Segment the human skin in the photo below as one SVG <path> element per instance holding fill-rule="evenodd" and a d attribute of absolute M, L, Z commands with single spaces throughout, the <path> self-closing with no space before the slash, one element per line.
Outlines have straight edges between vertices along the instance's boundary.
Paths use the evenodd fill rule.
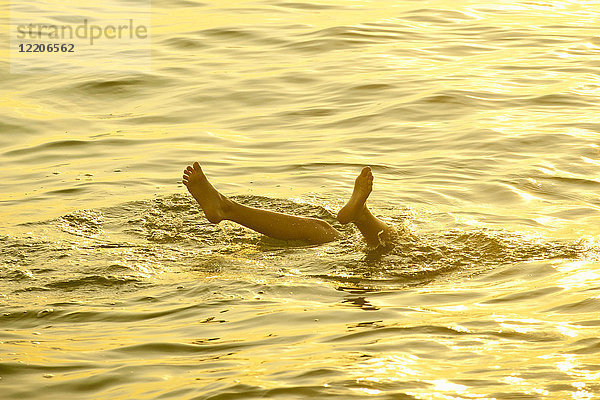
<path fill-rule="evenodd" d="M 333 241 L 342 237 L 341 233 L 328 223 L 320 219 L 298 216 L 242 205 L 225 196 L 215 189 L 206 177 L 199 163 L 195 163 L 184 170 L 182 181 L 190 193 L 197 201 L 204 212 L 207 219 L 212 223 L 218 223 L 223 220 L 230 220 L 269 237 L 284 240 L 301 240 L 311 244 L 320 244 Z M 352 195 L 346 204 L 337 214 L 338 221 L 343 224 L 354 223 L 362 234 L 366 242 L 370 245 L 375 246 L 390 238 L 392 230 L 388 225 L 373 215 L 367 207 L 366 201 L 372 191 L 373 181 L 373 175 L 370 167 L 364 167 L 356 179 Z"/>

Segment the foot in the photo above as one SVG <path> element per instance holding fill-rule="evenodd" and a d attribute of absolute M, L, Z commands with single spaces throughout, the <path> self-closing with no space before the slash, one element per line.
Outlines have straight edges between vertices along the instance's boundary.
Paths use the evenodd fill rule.
<path fill-rule="evenodd" d="M 354 189 L 350 199 L 344 207 L 337 213 L 337 218 L 340 223 L 345 224 L 354 221 L 359 218 L 366 208 L 366 201 L 372 190 L 373 180 L 373 175 L 369 166 L 363 168 L 361 172 L 355 181 Z"/>
<path fill-rule="evenodd" d="M 193 165 L 185 168 L 182 182 L 191 194 L 197 201 L 204 212 L 207 219 L 212 223 L 217 223 L 226 218 L 226 213 L 229 204 L 229 200 L 215 189 L 207 179 L 197 161 Z"/>

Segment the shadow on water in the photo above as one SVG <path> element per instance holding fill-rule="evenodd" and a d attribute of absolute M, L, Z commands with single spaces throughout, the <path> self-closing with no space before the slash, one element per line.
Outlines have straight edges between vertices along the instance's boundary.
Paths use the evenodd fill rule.
<path fill-rule="evenodd" d="M 345 239 L 320 246 L 313 246 L 270 239 L 230 222 L 215 225 L 208 223 L 199 207 L 189 196 L 178 194 L 144 201 L 131 202 L 97 210 L 80 210 L 49 221 L 25 224 L 30 232 L 22 237 L 0 236 L 0 256 L 3 262 L 0 268 L 0 285 L 4 293 L 16 292 L 61 290 L 65 291 L 107 289 L 135 291 L 139 287 L 157 283 L 165 273 L 201 273 L 251 281 L 258 278 L 274 283 L 285 276 L 305 280 L 310 278 L 332 283 L 349 292 L 387 290 L 424 285 L 439 279 L 451 280 L 473 275 L 506 263 L 555 258 L 571 259 L 583 256 L 584 250 L 580 243 L 555 241 L 508 232 L 479 229 L 471 231 L 457 230 L 424 234 L 402 228 L 393 246 L 372 249 L 365 247 L 357 230 L 350 226 L 341 226 L 326 208 L 279 199 L 256 196 L 237 196 L 236 200 L 247 205 L 326 220 L 343 232 Z"/>

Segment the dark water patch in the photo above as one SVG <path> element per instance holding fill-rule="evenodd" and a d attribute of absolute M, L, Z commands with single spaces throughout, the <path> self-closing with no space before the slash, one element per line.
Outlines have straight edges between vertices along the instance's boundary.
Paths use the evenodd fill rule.
<path fill-rule="evenodd" d="M 366 93 L 371 94 L 371 93 L 375 94 L 379 94 L 387 90 L 395 89 L 398 87 L 392 84 L 376 83 L 372 83 L 370 84 L 362 84 L 348 88 L 348 93 L 361 94 Z"/>
<path fill-rule="evenodd" d="M 4 155 L 12 157 L 23 156 L 30 156 L 39 163 L 42 158 L 51 156 L 60 157 L 63 161 L 66 153 L 71 158 L 88 158 L 103 152 L 106 149 L 124 146 L 134 146 L 140 143 L 151 143 L 155 140 L 136 140 L 120 138 L 113 138 L 96 136 L 88 140 L 74 139 L 57 140 L 48 142 L 34 146 L 26 146 L 5 152 Z"/>
<path fill-rule="evenodd" d="M 188 318 L 198 315 L 198 320 L 201 320 L 201 312 L 206 305 L 194 305 L 149 312 L 126 312 L 110 309 L 99 311 L 77 311 L 64 313 L 51 317 L 51 321 L 54 325 L 62 323 L 68 324 L 73 323 L 82 323 L 97 322 L 114 323 L 144 321 L 165 318 L 170 321 Z"/>
<path fill-rule="evenodd" d="M 173 7 L 178 8 L 185 8 L 204 7 L 208 5 L 208 3 L 201 2 L 194 0 L 153 0 L 152 5 L 158 7 L 164 7 L 169 8 Z"/>
<path fill-rule="evenodd" d="M 551 312 L 563 314 L 570 314 L 585 313 L 600 312 L 600 299 L 596 298 L 589 298 L 577 302 L 565 304 L 547 310 L 547 312 Z"/>
<path fill-rule="evenodd" d="M 270 5 L 279 7 L 296 9 L 305 10 L 320 10 L 341 9 L 346 9 L 350 7 L 348 7 L 337 5 L 333 5 L 313 2 L 307 3 L 309 2 L 278 2 Z"/>
<path fill-rule="evenodd" d="M 211 28 L 195 32 L 193 33 L 205 38 L 203 40 L 216 41 L 220 41 L 230 43 L 238 43 L 251 42 L 265 37 L 254 29 L 245 29 L 234 27 L 220 27 L 218 28 Z"/>
<path fill-rule="evenodd" d="M 555 68 L 554 71 L 559 72 L 571 74 L 600 74 L 600 73 L 597 69 L 591 68 L 578 68 L 570 67 L 566 68 L 563 67 L 559 68 Z"/>
<path fill-rule="evenodd" d="M 432 9 L 422 8 L 424 9 L 418 9 L 412 10 L 401 18 L 417 21 L 439 23 L 454 23 L 458 21 L 462 22 L 475 19 L 477 18 L 462 12 L 454 10 Z"/>
<path fill-rule="evenodd" d="M 134 323 L 144 321 L 159 320 L 155 323 L 165 323 L 189 319 L 195 323 L 221 323 L 226 321 L 211 316 L 207 316 L 206 312 L 211 310 L 220 302 L 213 301 L 206 303 L 202 303 L 164 309 L 164 304 L 161 309 L 153 311 L 126 311 L 131 302 L 117 306 L 113 305 L 104 306 L 100 309 L 83 311 L 91 306 L 72 302 L 51 304 L 52 308 L 46 308 L 38 310 L 16 311 L 4 312 L 0 317 L 0 321 L 6 328 L 17 329 L 28 329 L 50 324 L 54 327 L 63 325 L 68 326 L 75 324 L 87 324 L 99 322 L 106 324 Z M 82 308 L 78 311 L 70 311 L 74 308 Z M 124 311 L 120 309 L 126 307 Z"/>
<path fill-rule="evenodd" d="M 283 112 L 276 115 L 285 118 L 300 118 L 321 117 L 325 117 L 333 115 L 339 112 L 339 110 L 332 109 L 328 108 L 311 108 L 313 107 L 305 109 L 292 111 Z"/>
<path fill-rule="evenodd" d="M 582 321 L 574 322 L 573 324 L 577 325 L 586 326 L 596 326 L 600 327 L 600 320 L 590 320 L 588 321 Z"/>
<path fill-rule="evenodd" d="M 210 46 L 204 41 L 197 39 L 186 37 L 171 37 L 164 40 L 160 43 L 163 45 L 176 48 L 182 50 L 189 50 L 204 49 Z"/>
<path fill-rule="evenodd" d="M 343 371 L 332 367 L 326 368 L 318 368 L 306 371 L 299 372 L 295 371 L 281 371 L 271 374 L 270 377 L 280 382 L 287 382 L 290 384 L 308 384 L 315 380 L 319 380 L 326 379 L 330 380 L 343 375 Z"/>
<path fill-rule="evenodd" d="M 53 307 L 71 307 L 75 306 L 76 307 L 84 305 L 84 303 L 79 301 L 61 301 L 57 302 L 48 304 L 48 306 Z"/>
<path fill-rule="evenodd" d="M 410 24 L 392 23 L 378 23 L 368 22 L 354 26 L 358 31 L 370 36 L 383 39 L 384 43 L 388 39 L 408 40 L 421 41 L 425 41 L 429 39 L 427 35 L 412 29 Z"/>
<path fill-rule="evenodd" d="M 170 115 L 153 115 L 149 116 L 137 116 L 123 119 L 123 122 L 134 126 L 141 125 L 165 125 L 170 124 L 174 125 L 183 122 L 180 116 Z"/>
<path fill-rule="evenodd" d="M 583 339 L 573 343 L 569 346 L 578 347 L 573 350 L 568 350 L 564 353 L 575 354 L 594 354 L 600 352 L 600 338 L 586 338 L 588 339 Z"/>
<path fill-rule="evenodd" d="M 385 338 L 398 337 L 403 337 L 405 339 L 411 335 L 433 335 L 456 336 L 469 335 L 466 333 L 439 326 L 428 326 L 396 327 L 380 327 L 369 330 L 335 336 L 332 338 L 327 338 L 322 341 L 325 343 L 352 342 L 369 343 L 374 343 Z"/>
<path fill-rule="evenodd" d="M 25 121 L 20 121 L 9 118 L 5 118 L 4 121 L 0 121 L 0 134 L 17 134 L 30 133 L 36 131 L 27 125 Z M 9 122 L 6 120 L 14 120 L 14 122 Z"/>
<path fill-rule="evenodd" d="M 28 374 L 50 373 L 54 374 L 78 371 L 83 371 L 93 369 L 97 367 L 96 365 L 88 364 L 53 365 L 28 364 L 17 362 L 0 362 L 0 376 L 6 376 Z"/>
<path fill-rule="evenodd" d="M 556 293 L 565 289 L 558 287 L 548 287 L 546 288 L 538 289 L 519 292 L 501 296 L 481 302 L 481 304 L 491 304 L 502 303 L 519 302 L 525 300 L 535 299 L 540 297 L 544 297 Z"/>
<path fill-rule="evenodd" d="M 128 96 L 135 93 L 139 94 L 143 89 L 159 87 L 165 85 L 170 81 L 167 78 L 154 75 L 140 75 L 134 76 L 111 79 L 91 81 L 86 81 L 72 85 L 72 89 L 87 95 L 116 97 L 121 96 Z"/>
<path fill-rule="evenodd" d="M 279 75 L 278 77 L 284 84 L 305 85 L 318 83 L 321 81 L 316 77 L 314 77 L 306 71 L 296 73 L 292 73 L 286 72 Z"/>
<path fill-rule="evenodd" d="M 543 95 L 520 101 L 523 106 L 535 106 L 558 107 L 590 107 L 595 106 L 596 103 L 591 98 L 588 100 L 581 95 L 577 96 L 561 94 L 550 94 L 546 95 Z"/>
<path fill-rule="evenodd" d="M 138 73 L 134 75 L 123 75 L 119 74 L 107 75 L 103 78 L 95 77 L 91 79 L 85 75 L 72 79 L 67 82 L 54 83 L 51 87 L 52 97 L 48 97 L 48 89 L 40 90 L 37 85 L 26 94 L 31 97 L 42 98 L 49 104 L 57 109 L 64 110 L 66 106 L 68 109 L 88 107 L 96 112 L 99 106 L 98 100 L 103 99 L 111 104 L 115 102 L 120 102 L 134 98 L 138 99 L 147 96 L 155 95 L 157 89 L 169 86 L 174 80 L 164 75 Z M 90 119 L 80 113 L 79 116 L 86 118 L 81 120 L 79 124 L 90 124 Z M 109 111 L 114 111 L 114 107 L 108 107 Z"/>
<path fill-rule="evenodd" d="M 447 46 L 439 46 L 423 49 L 436 53 L 458 57 L 464 57 L 477 55 L 498 50 L 497 48 L 491 47 L 471 45 L 449 45 Z"/>
<path fill-rule="evenodd" d="M 545 379 L 549 381 L 559 381 L 570 380 L 570 375 L 564 372 L 554 371 L 550 368 L 546 367 L 532 368 L 533 372 L 525 372 L 520 375 L 522 377 L 529 380 L 538 379 Z"/>
<path fill-rule="evenodd" d="M 392 351 L 407 350 L 429 358 L 426 354 L 432 351 L 449 351 L 447 347 L 434 341 L 410 340 L 416 337 L 436 337 L 457 338 L 461 337 L 484 338 L 499 338 L 505 340 L 520 342 L 525 341 L 539 343 L 553 342 L 563 340 L 561 335 L 542 331 L 523 333 L 500 328 L 496 330 L 472 330 L 468 332 L 437 325 L 416 326 L 404 327 L 391 326 L 385 327 L 376 327 L 358 332 L 347 333 L 324 339 L 325 343 L 352 342 L 374 345 L 373 349 Z M 401 337 L 405 340 L 396 344 L 388 344 L 388 340 Z"/>
<path fill-rule="evenodd" d="M 69 188 L 59 189 L 48 191 L 45 193 L 48 195 L 79 195 L 89 190 L 89 188 L 81 187 L 77 187 L 73 188 Z"/>
<path fill-rule="evenodd" d="M 468 105 L 480 109 L 499 107 L 503 102 L 509 101 L 515 98 L 515 94 L 502 94 L 485 91 L 453 90 L 444 90 L 428 96 L 420 98 L 417 102 L 428 104 L 448 104 L 453 105 L 457 104 L 462 105 Z"/>
<path fill-rule="evenodd" d="M 38 327 L 41 325 L 46 325 L 49 316 L 59 315 L 63 313 L 63 311 L 56 311 L 52 308 L 46 308 L 38 310 L 12 311 L 3 313 L 0 317 L 0 319 L 5 327 L 14 329 L 17 328 L 29 328 Z"/>
<path fill-rule="evenodd" d="M 257 342 L 253 341 L 244 341 L 246 342 L 229 343 L 225 344 L 221 343 L 211 344 L 213 343 L 192 344 L 160 342 L 148 343 L 139 345 L 125 346 L 111 350 L 111 352 L 129 355 L 138 354 L 142 354 L 146 356 L 151 355 L 190 355 L 197 354 L 218 353 L 235 352 L 244 348 L 257 346 Z"/>
<path fill-rule="evenodd" d="M 565 383 L 553 383 L 546 386 L 545 389 L 546 390 L 550 392 L 556 393 L 557 392 L 577 392 L 579 389 L 575 387 L 571 384 Z M 571 394 L 570 397 L 574 397 L 574 394 Z M 565 378 L 562 380 L 571 380 Z"/>
<path fill-rule="evenodd" d="M 349 49 L 366 46 L 373 46 L 382 45 L 386 43 L 403 40 L 420 38 L 421 35 L 405 30 L 383 29 L 379 27 L 371 25 L 357 25 L 355 26 L 338 26 L 327 28 L 312 32 L 302 34 L 295 37 L 293 41 L 283 46 L 283 49 L 287 50 L 314 53 Z"/>
<path fill-rule="evenodd" d="M 380 44 L 384 42 L 392 40 L 394 41 L 402 39 L 406 35 L 410 34 L 406 31 L 383 29 L 366 25 L 360 25 L 356 26 L 343 26 L 328 28 L 311 33 L 309 36 L 314 36 L 322 38 L 334 38 L 351 41 L 356 40 L 367 42 L 374 44 Z"/>
<path fill-rule="evenodd" d="M 129 284 L 140 283 L 140 280 L 135 278 L 130 277 L 128 278 L 124 277 L 106 276 L 93 275 L 79 278 L 53 282 L 46 284 L 46 286 L 52 289 L 73 290 L 81 288 L 98 287 L 121 287 Z"/>
<path fill-rule="evenodd" d="M 97 396 L 105 397 L 106 394 L 100 395 L 103 391 L 128 384 L 131 384 L 131 378 L 121 371 L 113 371 L 109 370 L 81 377 L 75 377 L 66 381 L 50 381 L 45 383 L 44 388 L 41 394 L 39 389 L 29 390 L 21 388 L 11 397 L 16 399 L 31 398 L 46 398 L 53 399 L 59 396 L 65 398 L 72 396 L 80 397 Z M 103 371 L 96 367 L 95 371 Z M 54 377 L 51 375 L 46 378 Z"/>
<path fill-rule="evenodd" d="M 293 387 L 277 389 L 265 389 L 259 386 L 250 385 L 248 384 L 238 383 L 236 384 L 231 384 L 214 389 L 206 390 L 204 394 L 196 397 L 193 397 L 192 400 L 238 400 L 272 398 L 277 398 L 275 396 L 277 392 L 284 392 L 285 394 L 282 398 L 288 398 L 292 399 L 297 398 L 294 393 L 299 388 L 298 392 L 302 392 L 302 396 L 315 397 L 323 396 L 323 391 L 316 388 L 312 390 L 303 391 L 301 387 Z M 269 397 L 266 393 L 270 393 Z"/>
<path fill-rule="evenodd" d="M 63 140 L 44 143 L 36 146 L 19 149 L 12 150 L 4 154 L 8 156 L 11 156 L 29 153 L 38 153 L 41 151 L 57 149 L 61 149 L 62 150 L 66 149 L 86 147 L 90 145 L 92 141 L 82 140 L 76 140 Z"/>

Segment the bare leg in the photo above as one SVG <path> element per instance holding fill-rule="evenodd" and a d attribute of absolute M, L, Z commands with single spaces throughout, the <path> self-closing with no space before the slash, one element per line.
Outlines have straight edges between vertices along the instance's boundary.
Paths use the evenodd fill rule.
<path fill-rule="evenodd" d="M 370 167 L 364 167 L 359 175 L 356 179 L 354 189 L 350 199 L 346 205 L 338 212 L 337 218 L 340 223 L 345 224 L 353 222 L 363 235 L 367 243 L 375 246 L 390 239 L 393 234 L 393 229 L 385 223 L 371 214 L 370 210 L 366 207 L 366 201 L 372 190 L 373 180 L 373 176 Z"/>
<path fill-rule="evenodd" d="M 332 241 L 341 237 L 340 233 L 325 221 L 313 218 L 300 217 L 241 205 L 218 192 L 208 181 L 199 164 L 195 162 L 193 166 L 189 166 L 184 170 L 183 181 L 191 194 L 197 200 L 204 212 L 207 219 L 214 224 L 224 220 L 230 220 L 246 227 L 273 238 L 285 240 L 302 240 L 312 244 L 318 244 Z"/>

